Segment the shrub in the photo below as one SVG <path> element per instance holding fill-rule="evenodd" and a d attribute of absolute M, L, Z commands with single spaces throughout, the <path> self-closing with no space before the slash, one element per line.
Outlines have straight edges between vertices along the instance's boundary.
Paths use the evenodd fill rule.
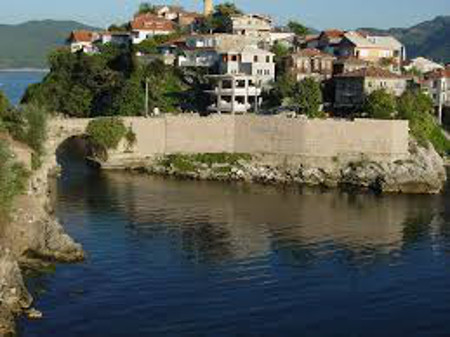
<path fill-rule="evenodd" d="M 312 78 L 306 78 L 295 85 L 292 99 L 294 104 L 295 104 L 302 108 L 302 110 L 308 117 L 313 118 L 322 117 L 320 107 L 323 101 L 322 93 L 320 85 L 317 81 Z"/>
<path fill-rule="evenodd" d="M 443 133 L 443 131 L 437 123 L 432 114 L 433 110 L 433 103 L 430 97 L 421 91 L 413 90 L 408 90 L 398 99 L 397 104 L 398 116 L 409 121 L 411 134 L 418 142 L 422 146 L 427 146 L 429 141 L 440 154 L 445 154 L 450 152 L 450 142 Z"/>
<path fill-rule="evenodd" d="M 99 147 L 104 150 L 117 149 L 120 142 L 128 133 L 128 129 L 120 118 L 112 117 L 107 117 L 103 118 L 100 118 L 90 121 L 87 127 L 86 132 L 94 146 Z"/>
<path fill-rule="evenodd" d="M 14 197 L 22 193 L 25 189 L 28 177 L 28 173 L 22 165 L 15 162 L 12 154 L 6 141 L 0 140 L 0 218 L 5 218 L 8 214 L 11 208 Z"/>
<path fill-rule="evenodd" d="M 4 91 L 0 91 L 0 118 L 8 111 L 10 107 L 10 103 L 8 99 L 4 93 L 2 92 Z"/>
<path fill-rule="evenodd" d="M 40 158 L 44 151 L 44 143 L 46 139 L 48 114 L 45 109 L 32 105 L 23 105 L 16 109 L 11 109 L 4 115 L 3 120 L 4 128 L 11 134 L 13 138 L 26 144 L 32 149 L 34 149 L 35 163 L 40 162 Z"/>
<path fill-rule="evenodd" d="M 379 89 L 371 93 L 367 98 L 365 104 L 365 110 L 370 118 L 383 119 L 391 119 L 396 111 L 396 102 L 394 96 L 383 89 Z"/>

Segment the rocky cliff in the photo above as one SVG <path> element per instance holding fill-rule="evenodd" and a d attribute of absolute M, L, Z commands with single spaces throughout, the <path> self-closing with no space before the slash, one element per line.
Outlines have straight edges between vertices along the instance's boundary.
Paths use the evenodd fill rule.
<path fill-rule="evenodd" d="M 285 156 L 254 155 L 249 158 L 244 158 L 230 162 L 222 161 L 216 162 L 209 160 L 205 162 L 198 156 L 180 155 L 164 156 L 157 159 L 140 169 L 148 173 L 192 179 L 254 182 L 266 184 L 293 184 L 330 187 L 350 187 L 368 189 L 384 193 L 436 194 L 442 192 L 446 179 L 446 173 L 443 160 L 430 144 L 427 148 L 417 146 L 417 142 L 411 141 L 408 159 L 393 161 L 369 161 L 362 156 L 358 160 L 338 157 L 326 159 L 297 158 L 293 160 Z"/>
<path fill-rule="evenodd" d="M 84 256 L 81 246 L 73 241 L 64 231 L 61 225 L 54 216 L 50 198 L 49 176 L 54 168 L 53 159 L 50 157 L 43 160 L 44 164 L 32 174 L 27 193 L 15 199 L 15 207 L 11 218 L 2 222 L 0 233 L 0 336 L 7 336 L 14 335 L 15 327 L 14 320 L 16 315 L 30 308 L 32 299 L 24 284 L 22 272 L 24 268 L 36 268 L 46 263 L 63 262 L 71 262 L 82 260 Z M 21 158 L 27 158 L 21 149 Z"/>

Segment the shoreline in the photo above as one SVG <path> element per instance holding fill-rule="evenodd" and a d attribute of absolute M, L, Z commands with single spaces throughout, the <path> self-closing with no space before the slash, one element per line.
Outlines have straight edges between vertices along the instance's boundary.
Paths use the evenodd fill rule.
<path fill-rule="evenodd" d="M 72 263 L 84 261 L 84 252 L 81 245 L 73 240 L 65 231 L 59 220 L 55 217 L 53 205 L 51 199 L 54 192 L 51 187 L 51 180 L 56 171 L 50 156 L 45 156 L 41 167 L 32 173 L 29 182 L 27 191 L 16 199 L 10 221 L 6 222 L 2 229 L 0 240 L 0 336 L 13 336 L 17 333 L 16 320 L 20 315 L 26 315 L 30 319 L 38 319 L 42 317 L 42 313 L 32 307 L 33 299 L 25 284 L 25 276 L 27 271 L 39 271 L 57 263 Z"/>
<path fill-rule="evenodd" d="M 13 72 L 20 73 L 24 73 L 28 72 L 33 73 L 31 72 L 40 73 L 47 73 L 51 70 L 47 68 L 6 68 L 4 69 L 0 68 L 0 74 L 1 72 L 8 73 L 15 73 Z"/>
<path fill-rule="evenodd" d="M 443 160 L 432 147 L 426 148 L 419 147 L 413 141 L 409 158 L 390 162 L 374 161 L 363 159 L 350 161 L 342 158 L 319 159 L 291 158 L 283 156 L 232 154 L 182 154 L 162 155 L 151 158 L 137 158 L 133 160 L 127 157 L 111 155 L 109 161 L 99 164 L 103 170 L 126 170 L 150 175 L 190 180 L 207 181 L 238 182 L 253 184 L 289 186 L 305 186 L 338 189 L 370 190 L 376 193 L 395 194 L 438 194 L 443 191 L 447 178 L 446 168 Z"/>

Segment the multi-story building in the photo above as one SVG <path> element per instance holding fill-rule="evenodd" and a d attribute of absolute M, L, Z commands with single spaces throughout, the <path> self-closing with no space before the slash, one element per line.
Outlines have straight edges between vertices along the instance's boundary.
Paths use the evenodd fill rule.
<path fill-rule="evenodd" d="M 209 107 L 210 110 L 221 113 L 244 113 L 252 108 L 257 110 L 261 103 L 261 93 L 264 88 L 270 86 L 270 84 L 275 78 L 275 71 L 274 54 L 265 50 L 260 49 L 254 46 L 246 46 L 238 50 L 221 50 L 219 53 L 219 74 L 208 76 L 213 83 L 213 90 L 208 91 L 214 98 L 215 103 Z"/>
<path fill-rule="evenodd" d="M 433 100 L 435 108 L 436 108 L 439 122 L 442 122 L 442 116 L 444 108 L 450 107 L 450 67 L 443 69 L 437 69 L 433 71 L 426 74 L 422 84 L 423 89 L 428 93 Z"/>
<path fill-rule="evenodd" d="M 161 18 L 156 15 L 147 13 L 147 14 L 138 15 L 130 22 L 132 40 L 133 44 L 138 44 L 142 42 L 147 39 L 157 35 L 169 35 L 175 31 L 175 26 L 173 22 L 167 19 Z"/>
<path fill-rule="evenodd" d="M 262 85 L 266 85 L 275 79 L 275 71 L 274 54 L 268 51 L 252 46 L 245 46 L 245 47 L 238 49 L 223 51 L 219 51 L 219 72 L 222 74 L 246 74 L 258 78 L 258 80 Z"/>
<path fill-rule="evenodd" d="M 358 108 L 364 105 L 366 97 L 376 90 L 383 89 L 397 96 L 402 95 L 407 86 L 407 78 L 401 75 L 394 73 L 382 68 L 372 67 L 365 68 L 341 74 L 334 77 L 335 83 L 335 102 L 334 104 L 336 108 Z"/>
<path fill-rule="evenodd" d="M 339 44 L 335 48 L 335 53 L 337 56 L 348 57 L 352 56 L 378 65 L 383 65 L 389 67 L 390 70 L 397 72 L 401 71 L 401 66 L 406 57 L 406 52 L 404 47 L 398 40 L 391 36 L 378 36 L 370 35 L 360 32 L 351 31 L 344 34 L 344 36 Z"/>
<path fill-rule="evenodd" d="M 328 79 L 333 75 L 333 62 L 335 58 L 334 56 L 320 51 L 317 49 L 302 49 L 295 53 L 288 56 L 284 59 L 285 69 L 287 73 L 295 77 L 299 81 L 307 77 L 312 77 L 320 81 Z"/>

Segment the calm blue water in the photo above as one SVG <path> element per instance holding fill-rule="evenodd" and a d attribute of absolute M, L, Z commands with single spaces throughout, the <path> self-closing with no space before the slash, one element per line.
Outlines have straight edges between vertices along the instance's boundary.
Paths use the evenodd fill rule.
<path fill-rule="evenodd" d="M 262 337 L 337 336 L 450 336 L 450 213 L 446 201 L 449 196 L 376 196 L 368 194 L 350 194 L 333 191 L 326 192 L 257 186 L 233 185 L 218 183 L 167 180 L 123 173 L 102 173 L 73 171 L 65 173 L 57 183 L 57 213 L 70 233 L 83 244 L 88 254 L 88 260 L 83 264 L 58 266 L 56 273 L 32 280 L 36 291 L 42 289 L 35 305 L 45 314 L 45 319 L 33 322 L 21 321 L 21 337 L 136 337 L 140 336 L 165 337 L 215 337 L 246 336 Z"/>
<path fill-rule="evenodd" d="M 46 74 L 45 72 L 35 71 L 18 71 L 20 72 L 4 71 L 0 70 L 0 89 L 7 95 L 11 102 L 11 103 L 15 105 L 19 103 L 29 84 L 31 84 L 40 82 Z"/>

